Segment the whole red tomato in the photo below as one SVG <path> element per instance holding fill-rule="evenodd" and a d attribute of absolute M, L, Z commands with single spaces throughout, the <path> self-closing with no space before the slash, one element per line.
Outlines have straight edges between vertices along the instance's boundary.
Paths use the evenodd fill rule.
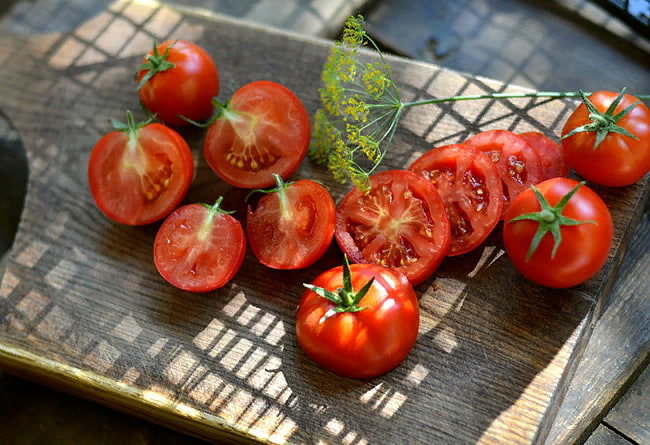
<path fill-rule="evenodd" d="M 297 311 L 296 326 L 297 339 L 304 352 L 318 364 L 340 375 L 356 378 L 369 378 L 391 371 L 405 358 L 415 343 L 419 327 L 419 304 L 413 288 L 402 274 L 391 269 L 372 264 L 353 264 L 348 268 L 347 261 L 344 266 L 333 268 L 318 276 L 303 294 Z"/>
<path fill-rule="evenodd" d="M 237 90 L 226 105 L 222 105 L 217 117 L 210 125 L 204 141 L 204 154 L 207 162 L 219 177 L 233 186 L 251 189 L 269 187 L 275 184 L 274 174 L 278 174 L 282 179 L 286 179 L 296 170 L 306 154 L 310 143 L 311 131 L 309 116 L 303 104 L 295 94 L 285 87 L 272 81 L 256 81 L 243 86 Z"/>
<path fill-rule="evenodd" d="M 319 183 L 305 179 L 286 184 L 277 176 L 277 187 L 261 198 L 254 211 L 249 205 L 246 228 L 248 238 L 252 251 L 261 263 L 276 269 L 299 269 L 311 265 L 323 255 L 330 245 L 334 234 L 335 216 L 336 210 L 334 202 L 328 191 Z"/>
<path fill-rule="evenodd" d="M 186 141 L 174 130 L 161 124 L 148 122 L 135 124 L 132 114 L 127 112 L 127 125 L 114 121 L 115 130 L 103 136 L 95 145 L 90 156 L 88 166 L 88 180 L 91 193 L 99 209 L 109 218 L 119 223 L 130 225 L 145 225 L 164 218 L 183 200 L 189 189 L 193 176 L 194 166 L 192 154 Z"/>
<path fill-rule="evenodd" d="M 585 281 L 594 275 L 603 265 L 607 259 L 612 242 L 613 226 L 610 213 L 606 205 L 595 192 L 583 184 L 567 178 L 553 178 L 543 182 L 532 188 L 521 193 L 512 203 L 506 215 L 503 227 L 504 248 L 515 267 L 530 280 L 547 287 L 560 288 L 572 287 Z"/>
<path fill-rule="evenodd" d="M 208 119 L 213 111 L 212 99 L 219 94 L 219 76 L 217 68 L 213 60 L 208 53 L 194 43 L 182 40 L 170 40 L 158 45 L 154 44 L 153 48 L 145 57 L 136 78 L 139 85 L 138 89 L 141 102 L 149 111 L 153 113 L 164 123 L 174 126 L 181 126 L 189 123 L 184 117 L 194 121 L 200 121 Z"/>
<path fill-rule="evenodd" d="M 610 186 L 624 186 L 632 184 L 644 176 L 650 169 L 650 109 L 631 95 L 606 91 L 598 91 L 587 97 L 583 97 L 583 101 L 568 118 L 562 130 L 562 143 L 568 164 L 581 176 L 595 183 Z"/>

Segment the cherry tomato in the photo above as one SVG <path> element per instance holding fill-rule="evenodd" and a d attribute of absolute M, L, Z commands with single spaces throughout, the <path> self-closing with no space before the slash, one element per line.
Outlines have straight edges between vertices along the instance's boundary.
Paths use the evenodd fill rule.
<path fill-rule="evenodd" d="M 277 176 L 277 187 L 259 201 L 254 212 L 249 205 L 246 229 L 250 246 L 254 254 L 262 264 L 275 269 L 300 269 L 311 265 L 323 255 L 331 243 L 334 233 L 336 207 L 330 194 L 322 185 L 310 180 L 300 180 L 293 183 L 286 184 Z"/>
<path fill-rule="evenodd" d="M 516 268 L 529 279 L 544 286 L 556 288 L 572 287 L 585 281 L 594 275 L 605 263 L 612 243 L 613 227 L 611 216 L 607 206 L 595 192 L 583 184 L 567 178 L 553 178 L 536 185 L 539 195 L 532 189 L 524 191 L 515 199 L 507 212 L 503 228 L 503 235 L 505 250 Z M 553 234 L 553 225 L 557 226 L 560 236 L 559 241 Z M 540 243 L 535 247 L 536 233 Z"/>
<path fill-rule="evenodd" d="M 145 57 L 136 78 L 139 85 L 138 89 L 140 100 L 145 107 L 164 123 L 174 126 L 182 126 L 190 123 L 183 117 L 196 121 L 208 120 L 213 111 L 212 99 L 219 94 L 219 76 L 217 68 L 213 60 L 207 52 L 195 44 L 182 40 L 170 40 L 158 45 L 154 44 L 153 49 Z"/>
<path fill-rule="evenodd" d="M 169 214 L 186 196 L 193 177 L 194 167 L 191 151 L 185 140 L 175 131 L 161 124 L 147 122 L 136 124 L 131 113 L 127 113 L 128 123 L 124 124 L 114 121 L 115 130 L 103 136 L 95 145 L 90 155 L 88 167 L 88 180 L 91 193 L 99 209 L 109 218 L 121 224 L 134 225 L 144 225 L 160 220 Z"/>
<path fill-rule="evenodd" d="M 463 254 L 475 248 L 485 240 L 500 220 L 503 206 L 503 194 L 501 178 L 497 167 L 485 154 L 474 147 L 466 144 L 453 144 L 432 149 L 414 161 L 409 170 L 429 180 L 436 188 L 444 202 L 451 229 L 451 243 L 447 254 L 451 256 Z"/>
<path fill-rule="evenodd" d="M 598 184 L 610 186 L 625 186 L 634 183 L 650 171 L 650 109 L 629 94 L 599 91 L 587 97 L 583 97 L 583 101 L 568 118 L 562 130 L 562 143 L 568 163 L 577 173 L 586 179 Z M 626 112 L 627 107 L 633 107 Z"/>
<path fill-rule="evenodd" d="M 207 292 L 224 286 L 239 270 L 244 260 L 246 244 L 243 228 L 237 220 L 219 207 L 221 198 L 212 206 L 197 204 L 190 204 L 180 207 L 168 216 L 160 227 L 155 239 L 153 253 L 155 265 L 161 276 L 172 285 L 181 289 L 193 292 Z"/>
<path fill-rule="evenodd" d="M 308 113 L 300 100 L 290 90 L 279 84 L 269 81 L 255 81 L 244 86 L 235 92 L 227 105 L 222 106 L 218 118 L 210 125 L 204 143 L 204 153 L 208 164 L 223 180 L 236 187 L 247 188 L 263 188 L 275 184 L 274 174 L 280 175 L 282 179 L 287 179 L 297 168 L 305 156 L 310 142 L 311 131 Z"/>
<path fill-rule="evenodd" d="M 302 297 L 297 311 L 296 328 L 297 339 L 304 352 L 318 364 L 340 375 L 355 378 L 369 378 L 388 372 L 397 366 L 408 354 L 416 340 L 419 326 L 419 305 L 415 292 L 407 279 L 400 273 L 388 268 L 367 264 L 351 264 L 346 280 L 345 266 L 331 269 L 318 276 Z"/>
<path fill-rule="evenodd" d="M 343 252 L 355 263 L 369 263 L 397 269 L 404 274 L 413 285 L 417 285 L 432 275 L 447 254 L 450 243 L 450 226 L 443 202 L 435 188 L 429 181 L 411 172 L 404 170 L 390 170 L 374 174 L 370 178 L 370 190 L 366 193 L 355 187 L 344 197 L 337 210 L 335 237 Z"/>
<path fill-rule="evenodd" d="M 518 134 L 518 136 L 522 138 L 538 152 L 540 159 L 543 179 L 549 179 L 555 177 L 567 177 L 569 172 L 569 167 L 565 159 L 564 152 L 561 146 L 543 133 L 535 131 L 531 131 Z"/>
<path fill-rule="evenodd" d="M 513 199 L 532 184 L 536 184 L 542 180 L 542 168 L 538 153 L 524 140 L 508 130 L 487 130 L 471 137 L 464 142 L 475 146 L 488 155 L 498 168 L 503 182 L 504 202 L 502 217 Z"/>

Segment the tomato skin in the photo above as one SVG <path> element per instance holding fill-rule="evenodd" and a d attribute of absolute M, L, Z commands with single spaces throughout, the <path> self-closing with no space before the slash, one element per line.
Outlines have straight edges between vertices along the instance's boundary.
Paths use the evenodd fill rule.
<path fill-rule="evenodd" d="M 412 172 L 404 170 L 390 170 L 374 174 L 370 178 L 371 189 L 366 195 L 358 188 L 352 189 L 343 199 L 337 209 L 335 236 L 340 248 L 352 262 L 376 264 L 396 269 L 405 275 L 414 287 L 430 277 L 446 256 L 450 243 L 450 226 L 443 202 L 432 183 Z"/>
<path fill-rule="evenodd" d="M 188 191 L 193 177 L 194 169 L 193 157 L 186 141 L 173 129 L 157 123 L 150 123 L 141 128 L 133 135 L 120 131 L 113 131 L 103 136 L 95 145 L 90 156 L 88 166 L 88 180 L 91 193 L 97 206 L 107 217 L 116 222 L 127 225 L 145 225 L 159 220 L 165 217 L 181 203 Z"/>
<path fill-rule="evenodd" d="M 322 185 L 310 180 L 300 180 L 287 186 L 285 191 L 284 210 L 279 191 L 262 197 L 254 212 L 249 205 L 246 229 L 249 243 L 254 254 L 262 264 L 275 269 L 300 269 L 311 265 L 323 255 L 330 245 L 334 234 L 336 207 L 330 194 Z"/>
<path fill-rule="evenodd" d="M 609 186 L 626 186 L 634 183 L 645 175 L 650 169 L 650 111 L 645 104 L 640 103 L 618 121 L 617 125 L 624 128 L 637 137 L 638 141 L 618 133 L 609 133 L 596 149 L 593 148 L 596 140 L 596 132 L 580 132 L 561 140 L 568 163 L 578 174 L 588 180 L 598 184 Z M 590 113 L 585 104 L 581 103 L 568 118 L 562 130 L 562 136 L 566 135 L 574 129 L 590 122 Z M 598 91 L 590 95 L 589 99 L 599 111 L 604 112 L 619 94 L 607 91 Z M 620 112 L 637 101 L 635 97 L 625 94 L 616 109 L 615 113 Z"/>
<path fill-rule="evenodd" d="M 198 45 L 184 40 L 168 40 L 157 46 L 159 53 L 163 54 L 165 50 L 169 48 L 167 60 L 176 66 L 172 68 L 159 72 L 145 82 L 138 90 L 140 100 L 145 107 L 167 125 L 176 126 L 189 125 L 188 121 L 178 116 L 183 116 L 194 121 L 203 121 L 210 117 L 213 111 L 212 99 L 219 94 L 219 75 L 218 70 L 211 56 Z M 137 75 L 138 85 L 148 70 L 140 70 Z M 152 49 L 149 55 L 154 54 Z M 147 61 L 145 56 L 143 63 Z"/>
<path fill-rule="evenodd" d="M 542 170 L 542 176 L 543 180 L 555 177 L 567 177 L 569 172 L 569 167 L 566 161 L 563 149 L 560 145 L 550 138 L 542 133 L 537 131 L 531 131 L 518 134 L 519 137 L 522 138 L 538 152 L 540 159 Z"/>
<path fill-rule="evenodd" d="M 466 253 L 474 249 L 486 239 L 498 223 L 502 214 L 503 204 L 503 192 L 501 178 L 497 167 L 485 154 L 474 147 L 466 144 L 453 144 L 431 149 L 414 161 L 409 170 L 425 178 L 434 184 L 444 202 L 451 228 L 451 242 L 447 256 L 454 256 Z"/>
<path fill-rule="evenodd" d="M 565 288 L 577 285 L 592 277 L 603 265 L 608 257 L 613 235 L 613 224 L 609 210 L 604 202 L 593 190 L 583 185 L 569 201 L 561 215 L 581 221 L 592 220 L 597 224 L 589 223 L 561 226 L 562 239 L 554 258 L 550 258 L 554 243 L 553 236 L 549 232 L 543 237 L 537 249 L 527 262 L 526 257 L 533 237 L 539 224 L 528 219 L 509 223 L 511 219 L 519 215 L 539 211 L 540 205 L 532 190 L 528 190 L 520 194 L 513 202 L 506 215 L 503 228 L 503 237 L 505 250 L 516 268 L 530 280 L 544 286 L 555 288 Z M 567 178 L 552 178 L 541 183 L 536 186 L 552 207 L 556 204 L 579 183 Z"/>
<path fill-rule="evenodd" d="M 307 153 L 311 136 L 311 130 L 309 116 L 303 104 L 295 94 L 285 87 L 272 81 L 256 81 L 245 85 L 236 91 L 218 118 L 210 125 L 204 141 L 204 153 L 207 163 L 221 179 L 236 187 L 252 189 L 269 187 L 275 183 L 274 173 L 286 179 L 294 173 Z"/>
<path fill-rule="evenodd" d="M 180 289 L 192 292 L 207 292 L 222 287 L 230 281 L 239 270 L 245 257 L 246 243 L 244 232 L 240 223 L 229 214 L 220 212 L 211 213 L 209 208 L 201 204 L 187 204 L 177 209 L 168 216 L 159 229 L 154 242 L 153 256 L 155 265 L 159 273 L 167 282 Z"/>
<path fill-rule="evenodd" d="M 420 312 L 417 297 L 412 287 L 403 275 L 391 269 L 371 264 L 351 264 L 351 277 L 354 289 L 358 290 L 374 277 L 374 281 L 368 293 L 361 299 L 359 306 L 367 308 L 360 311 L 337 313 L 322 321 L 322 316 L 336 305 L 310 290 L 306 290 L 299 304 L 296 320 L 296 333 L 299 344 L 305 353 L 318 364 L 340 375 L 355 378 L 369 378 L 386 373 L 396 367 L 406 357 L 416 341 L 419 325 Z M 343 267 L 335 267 L 318 276 L 311 284 L 333 291 L 343 286 Z"/>

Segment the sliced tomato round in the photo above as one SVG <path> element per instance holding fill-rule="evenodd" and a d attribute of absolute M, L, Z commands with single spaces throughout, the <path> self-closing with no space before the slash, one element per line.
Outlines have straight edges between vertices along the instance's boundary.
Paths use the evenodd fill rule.
<path fill-rule="evenodd" d="M 97 142 L 90 155 L 88 167 L 88 180 L 91 193 L 99 209 L 109 218 L 119 223 L 129 225 L 144 225 L 160 220 L 177 207 L 187 194 L 193 177 L 194 167 L 193 158 L 187 142 L 173 129 L 157 123 L 147 123 L 135 124 L 129 112 L 129 123 L 118 130 L 108 133 Z"/>
<path fill-rule="evenodd" d="M 542 169 L 542 175 L 544 180 L 556 177 L 567 177 L 569 172 L 569 167 L 566 161 L 563 149 L 560 145 L 547 136 L 540 132 L 536 131 L 531 131 L 518 134 L 518 136 L 522 138 L 538 152 Z"/>
<path fill-rule="evenodd" d="M 523 139 L 508 130 L 487 130 L 471 137 L 464 142 L 472 145 L 487 154 L 490 159 L 496 164 L 499 170 L 503 185 L 503 192 L 504 205 L 501 218 L 502 219 L 511 201 L 518 195 L 532 185 L 539 183 L 542 179 L 542 168 L 538 153 Z"/>
<path fill-rule="evenodd" d="M 501 178 L 497 166 L 482 152 L 473 146 L 465 144 L 451 144 L 430 150 L 414 161 L 409 170 L 425 178 L 433 184 L 444 202 L 451 229 L 451 240 L 448 256 L 454 256 L 469 252 L 481 244 L 489 235 L 498 223 L 502 214 L 503 202 L 503 194 Z"/>
<path fill-rule="evenodd" d="M 370 178 L 370 189 L 366 193 L 358 188 L 352 189 L 341 202 L 337 210 L 335 237 L 342 250 L 352 262 L 374 264 L 392 268 L 404 274 L 414 286 L 430 277 L 445 257 L 448 251 L 450 242 L 450 226 L 443 202 L 432 183 L 412 172 L 404 170 L 390 170 L 374 174 Z"/>
<path fill-rule="evenodd" d="M 245 235 L 241 224 L 233 217 L 219 208 L 220 199 L 215 205 L 189 204 L 178 208 L 167 217 L 159 229 L 155 239 L 153 253 L 155 266 L 163 278 L 175 287 L 192 292 L 206 292 L 222 287 L 230 281 L 240 269 L 244 259 L 246 247 Z"/>
<path fill-rule="evenodd" d="M 285 87 L 272 81 L 255 81 L 244 86 L 235 92 L 228 104 L 223 106 L 218 118 L 210 125 L 204 143 L 204 152 L 206 161 L 219 177 L 235 187 L 254 189 L 272 186 L 275 182 L 274 173 L 286 179 L 296 170 L 306 154 L 310 142 L 311 132 L 309 116 L 303 104 L 295 94 Z"/>
<path fill-rule="evenodd" d="M 253 211 L 249 205 L 246 229 L 250 246 L 254 254 L 262 264 L 275 269 L 300 269 L 311 265 L 323 255 L 331 243 L 334 233 L 336 207 L 330 194 L 323 186 L 311 180 L 300 180 L 294 183 L 286 184 L 280 182 L 273 192 L 262 197 Z"/>

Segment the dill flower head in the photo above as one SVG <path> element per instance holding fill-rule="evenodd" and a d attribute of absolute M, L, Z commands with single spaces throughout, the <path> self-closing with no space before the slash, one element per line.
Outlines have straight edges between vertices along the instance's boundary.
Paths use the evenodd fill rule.
<path fill-rule="evenodd" d="M 341 40 L 335 43 L 323 68 L 322 77 L 323 86 L 319 90 L 322 106 L 317 112 L 314 118 L 314 143 L 310 150 L 310 156 L 317 162 L 328 167 L 337 181 L 346 182 L 349 178 L 358 188 L 367 189 L 369 177 L 380 163 L 392 138 L 398 123 L 402 105 L 397 88 L 390 75 L 390 67 L 384 60 L 380 50 L 363 28 L 363 16 L 348 17 Z M 369 42 L 379 55 L 379 61 L 364 61 L 359 50 Z"/>

